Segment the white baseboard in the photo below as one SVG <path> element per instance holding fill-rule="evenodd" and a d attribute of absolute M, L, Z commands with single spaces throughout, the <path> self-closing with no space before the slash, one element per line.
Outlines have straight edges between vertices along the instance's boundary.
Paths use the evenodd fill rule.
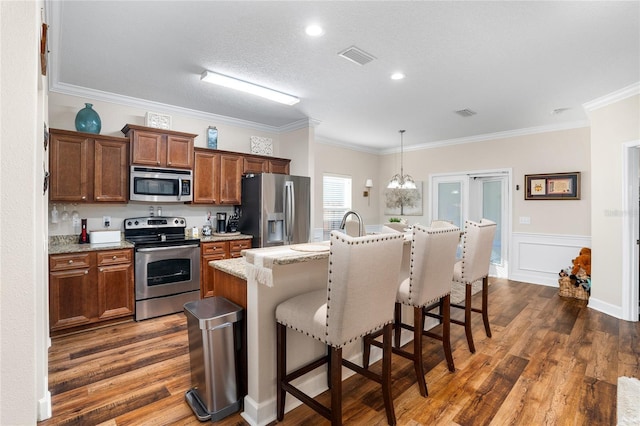
<path fill-rule="evenodd" d="M 619 319 L 624 319 L 623 314 L 622 307 L 609 304 L 609 303 L 590 297 L 588 303 L 588 307 Z"/>
<path fill-rule="evenodd" d="M 38 417 L 38 421 L 42 421 L 48 419 L 52 417 L 52 410 L 51 393 L 47 390 L 44 397 L 38 400 L 38 411 L 37 415 Z"/>

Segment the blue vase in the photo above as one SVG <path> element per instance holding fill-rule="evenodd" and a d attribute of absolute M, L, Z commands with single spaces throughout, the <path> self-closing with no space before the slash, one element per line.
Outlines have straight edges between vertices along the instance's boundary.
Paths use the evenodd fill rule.
<path fill-rule="evenodd" d="M 77 131 L 90 133 L 99 134 L 101 129 L 101 121 L 100 117 L 96 111 L 91 107 L 94 106 L 90 103 L 85 103 L 85 108 L 82 108 L 77 114 L 75 120 L 75 126 Z"/>

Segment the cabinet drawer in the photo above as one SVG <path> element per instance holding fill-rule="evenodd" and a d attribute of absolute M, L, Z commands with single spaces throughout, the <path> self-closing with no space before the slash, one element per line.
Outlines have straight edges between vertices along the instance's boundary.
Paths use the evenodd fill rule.
<path fill-rule="evenodd" d="M 72 269 L 89 268 L 91 265 L 91 253 L 85 253 L 79 254 L 75 254 L 59 255 L 50 256 L 50 271 L 70 270 Z"/>
<path fill-rule="evenodd" d="M 131 263 L 132 259 L 132 250 L 127 249 L 127 250 L 101 251 L 96 252 L 97 258 L 97 262 L 98 266 L 103 266 L 117 264 L 127 263 Z"/>
<path fill-rule="evenodd" d="M 230 252 L 238 252 L 242 250 L 251 248 L 251 240 L 233 240 L 231 241 L 230 242 Z"/>
<path fill-rule="evenodd" d="M 206 256 L 216 254 L 226 254 L 228 245 L 228 242 L 224 241 L 223 242 L 203 243 L 201 246 L 201 255 Z"/>

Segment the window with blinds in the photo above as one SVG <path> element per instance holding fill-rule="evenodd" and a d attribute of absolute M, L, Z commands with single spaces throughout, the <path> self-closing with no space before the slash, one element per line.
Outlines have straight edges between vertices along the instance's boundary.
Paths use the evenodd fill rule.
<path fill-rule="evenodd" d="M 331 230 L 339 229 L 340 224 L 343 217 L 346 212 L 351 209 L 352 203 L 352 181 L 351 177 L 325 174 L 323 177 L 323 239 L 328 241 Z"/>

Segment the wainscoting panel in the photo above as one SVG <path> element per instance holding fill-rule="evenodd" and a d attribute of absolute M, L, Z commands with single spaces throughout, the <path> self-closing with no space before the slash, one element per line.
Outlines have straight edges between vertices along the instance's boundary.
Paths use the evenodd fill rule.
<path fill-rule="evenodd" d="M 577 257 L 581 248 L 591 246 L 591 236 L 555 235 L 520 233 L 513 233 L 512 238 L 510 266 L 511 265 L 509 279 L 513 280 L 558 287 L 558 273 L 562 269 L 572 266 L 572 259 Z"/>

